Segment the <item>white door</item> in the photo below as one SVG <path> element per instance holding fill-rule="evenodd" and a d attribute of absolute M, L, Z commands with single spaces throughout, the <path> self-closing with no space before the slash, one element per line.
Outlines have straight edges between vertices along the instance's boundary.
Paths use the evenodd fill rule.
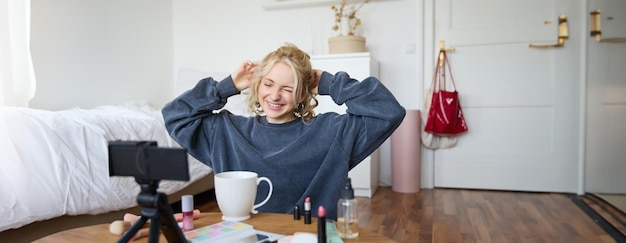
<path fill-rule="evenodd" d="M 588 61 L 587 110 L 587 141 L 585 175 L 585 188 L 586 192 L 601 193 L 622 194 L 626 193 L 626 0 L 594 0 L 589 2 L 589 12 L 593 12 L 592 16 L 596 16 L 601 28 L 601 34 L 598 39 L 589 37 L 587 45 L 589 62 Z"/>
<path fill-rule="evenodd" d="M 438 0 L 432 2 L 434 11 L 434 31 L 432 52 L 438 52 L 438 40 L 444 40 L 447 47 L 456 48 L 449 56 L 469 131 L 459 137 L 457 145 L 453 148 L 434 150 L 430 159 L 434 167 L 434 187 L 440 187 L 540 191 L 576 192 L 579 187 L 581 124 L 581 78 L 581 40 L 585 23 L 582 15 L 582 1 L 552 0 L 532 0 L 528 1 L 504 0 Z M 562 47 L 548 48 L 530 48 L 528 44 L 543 45 L 556 44 L 559 34 L 559 18 L 562 14 L 566 18 L 568 31 L 561 30 L 561 34 L 569 34 Z M 429 79 L 424 86 L 431 84 Z"/>

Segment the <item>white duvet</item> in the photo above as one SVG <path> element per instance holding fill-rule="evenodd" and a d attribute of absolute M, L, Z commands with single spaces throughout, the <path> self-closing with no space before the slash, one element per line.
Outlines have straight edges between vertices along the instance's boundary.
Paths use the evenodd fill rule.
<path fill-rule="evenodd" d="M 133 177 L 109 177 L 108 168 L 108 141 L 117 140 L 157 140 L 159 147 L 179 147 L 166 132 L 160 111 L 142 103 L 105 106 L 92 109 L 71 109 L 60 111 L 50 111 L 0 106 L 0 231 L 20 227 L 29 223 L 65 215 L 96 214 L 123 209 L 135 206 L 139 188 Z M 159 191 L 169 194 L 181 189 L 188 184 L 210 173 L 211 169 L 189 156 L 190 181 L 186 182 L 162 180 L 160 184 Z"/>

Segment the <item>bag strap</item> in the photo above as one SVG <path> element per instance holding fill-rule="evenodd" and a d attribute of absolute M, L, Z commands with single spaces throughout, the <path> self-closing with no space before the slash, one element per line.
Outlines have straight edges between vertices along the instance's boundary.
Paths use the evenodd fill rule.
<path fill-rule="evenodd" d="M 445 61 L 444 60 L 444 65 L 447 66 L 449 72 L 450 78 L 451 81 L 455 91 L 457 90 L 454 79 L 452 73 L 451 69 L 451 65 L 449 63 L 448 58 L 446 52 L 447 51 L 441 51 L 443 52 L 443 56 Z M 444 85 L 445 83 L 445 76 L 444 78 Z"/>
<path fill-rule="evenodd" d="M 441 57 L 440 59 L 438 55 L 435 71 L 435 72 L 433 76 L 433 80 L 431 83 L 431 92 L 435 92 L 439 90 L 438 80 L 440 68 L 441 62 Z M 442 55 L 441 53 L 440 51 L 440 55 Z"/>
<path fill-rule="evenodd" d="M 452 74 L 451 67 L 448 60 L 447 53 L 445 50 L 441 50 L 439 55 L 437 59 L 437 62 L 433 79 L 431 86 L 431 92 L 435 92 L 446 88 L 446 67 L 442 67 L 447 65 L 448 72 L 455 92 L 456 90 L 456 85 Z"/>

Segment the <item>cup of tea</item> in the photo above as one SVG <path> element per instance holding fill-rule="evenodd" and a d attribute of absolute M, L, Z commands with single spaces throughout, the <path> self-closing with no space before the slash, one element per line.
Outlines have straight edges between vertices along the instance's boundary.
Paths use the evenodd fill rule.
<path fill-rule="evenodd" d="M 223 215 L 222 219 L 226 221 L 241 221 L 250 218 L 251 213 L 255 214 L 259 212 L 256 209 L 264 205 L 271 198 L 273 187 L 272 182 L 266 177 L 259 177 L 257 173 L 248 171 L 229 171 L 215 174 L 214 178 L 216 201 L 217 199 L 218 206 Z M 269 190 L 268 194 L 264 200 L 257 204 L 254 204 L 256 197 L 258 185 L 263 181 L 267 182 L 269 186 Z"/>

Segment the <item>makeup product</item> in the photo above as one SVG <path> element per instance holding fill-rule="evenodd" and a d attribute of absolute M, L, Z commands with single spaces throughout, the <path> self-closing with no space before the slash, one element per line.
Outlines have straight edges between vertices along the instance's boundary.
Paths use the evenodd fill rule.
<path fill-rule="evenodd" d="M 223 221 L 211 225 L 200 227 L 184 233 L 189 243 L 214 243 L 218 242 L 222 243 L 241 242 L 268 243 L 273 243 L 285 237 L 285 235 L 259 230 L 255 229 L 252 225 L 240 222 L 228 221 Z"/>
<path fill-rule="evenodd" d="M 326 211 L 324 207 L 320 205 L 318 209 L 318 214 L 317 212 L 318 218 L 318 233 L 317 240 L 318 238 L 318 243 L 326 243 Z"/>
<path fill-rule="evenodd" d="M 295 205 L 293 210 L 294 210 L 293 212 L 294 220 L 300 220 L 300 210 L 298 205 Z"/>
<path fill-rule="evenodd" d="M 182 222 L 183 220 L 183 214 L 181 213 L 176 213 L 175 212 L 174 217 L 177 223 L 178 222 Z M 194 209 L 193 212 L 193 217 L 194 219 L 198 219 L 200 217 L 200 213 L 199 209 Z"/>
<path fill-rule="evenodd" d="M 182 213 L 183 217 L 182 222 L 182 231 L 186 231 L 193 230 L 194 228 L 194 221 L 193 223 L 194 215 L 194 208 L 193 195 L 183 195 L 181 199 Z"/>
<path fill-rule="evenodd" d="M 311 224 L 311 204 L 310 197 L 308 197 L 305 199 L 304 206 L 304 223 L 307 224 Z"/>
<path fill-rule="evenodd" d="M 337 206 L 337 230 L 340 237 L 346 239 L 352 239 L 358 237 L 359 233 L 358 228 L 358 202 L 354 196 L 354 191 L 351 185 L 351 179 L 348 177 L 341 192 L 341 197 L 338 201 Z"/>
<path fill-rule="evenodd" d="M 129 229 L 132 225 L 132 223 L 127 221 L 119 220 L 115 220 L 110 224 L 109 229 L 111 233 L 117 235 L 121 235 Z"/>

